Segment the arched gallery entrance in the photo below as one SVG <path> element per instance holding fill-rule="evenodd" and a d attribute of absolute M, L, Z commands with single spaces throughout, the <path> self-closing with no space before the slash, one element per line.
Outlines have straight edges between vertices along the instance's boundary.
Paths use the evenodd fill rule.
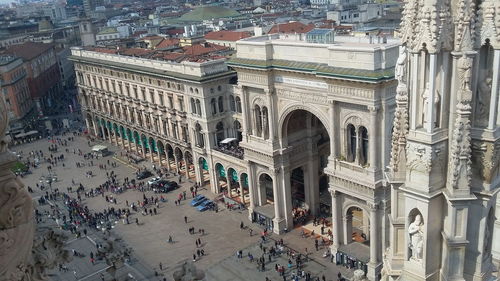
<path fill-rule="evenodd" d="M 328 190 L 328 176 L 323 172 L 328 163 L 328 158 L 330 154 L 330 139 L 329 134 L 325 126 L 318 117 L 306 110 L 298 109 L 288 114 L 283 123 L 282 128 L 282 147 L 292 148 L 288 151 L 288 157 L 289 161 L 288 165 L 291 189 L 292 207 L 294 219 L 294 224 L 305 224 L 314 217 L 321 218 L 328 220 L 331 216 L 331 196 Z"/>

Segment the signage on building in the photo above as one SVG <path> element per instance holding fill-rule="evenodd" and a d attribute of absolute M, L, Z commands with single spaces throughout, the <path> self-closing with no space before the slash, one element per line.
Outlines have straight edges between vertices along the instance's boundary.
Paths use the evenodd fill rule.
<path fill-rule="evenodd" d="M 314 81 L 307 80 L 294 78 L 281 76 L 275 76 L 275 82 L 278 83 L 283 83 L 290 84 L 307 87 L 312 87 L 324 89 L 327 89 L 328 87 L 327 83 L 324 82 Z"/>

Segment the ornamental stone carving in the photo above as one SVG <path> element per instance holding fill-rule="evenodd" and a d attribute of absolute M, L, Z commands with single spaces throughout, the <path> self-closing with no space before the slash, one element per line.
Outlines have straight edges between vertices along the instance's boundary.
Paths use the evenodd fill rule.
<path fill-rule="evenodd" d="M 472 174 L 471 165 L 472 164 L 471 157 L 471 143 L 470 128 L 471 130 L 470 120 L 462 117 L 457 117 L 450 151 L 451 159 L 451 184 L 453 188 L 469 188 Z"/>
<path fill-rule="evenodd" d="M 477 40 L 478 42 L 478 46 L 485 43 L 487 38 L 490 40 L 490 44 L 495 48 L 500 48 L 500 2 L 495 0 L 487 0 L 482 2 L 479 12 L 479 20 L 477 24 L 477 28 L 479 31 L 481 40 Z"/>
<path fill-rule="evenodd" d="M 474 15 L 475 7 L 474 1 L 468 0 L 459 0 L 457 4 L 457 13 L 455 20 L 455 34 L 454 51 L 466 51 L 474 49 L 473 43 L 475 40 L 475 24 L 476 19 Z"/>
<path fill-rule="evenodd" d="M 394 174 L 395 173 L 403 171 L 406 158 L 406 137 L 408 133 L 409 124 L 408 105 L 408 90 L 406 82 L 407 64 L 407 48 L 403 45 L 400 50 L 396 68 L 396 77 L 398 81 L 398 85 L 396 91 L 396 104 L 395 117 L 393 122 L 392 143 L 391 149 L 390 168 Z"/>
<path fill-rule="evenodd" d="M 407 37 L 413 40 L 407 42 L 403 41 L 403 43 L 407 43 L 411 48 L 414 51 L 425 49 L 430 53 L 437 53 L 442 49 L 451 50 L 452 46 L 452 37 L 453 31 L 452 27 L 450 10 L 447 2 L 445 1 L 438 6 L 434 3 L 425 5 L 417 5 L 417 9 L 421 10 L 420 15 L 418 19 L 418 23 L 412 23 L 408 25 L 415 29 L 404 31 L 407 32 L 415 32 L 415 38 Z M 405 23 L 405 29 L 408 24 Z M 411 20 L 416 21 L 413 17 Z"/>
<path fill-rule="evenodd" d="M 500 141 L 494 142 L 485 142 L 477 140 L 472 142 L 472 158 L 471 156 L 473 175 L 478 176 L 480 180 L 483 180 L 487 183 L 491 183 L 500 173 Z"/>
<path fill-rule="evenodd" d="M 432 166 L 432 161 L 433 155 L 431 146 L 422 145 L 424 144 L 412 143 L 408 143 L 406 148 L 407 152 L 407 168 L 411 171 L 416 171 L 430 173 Z"/>

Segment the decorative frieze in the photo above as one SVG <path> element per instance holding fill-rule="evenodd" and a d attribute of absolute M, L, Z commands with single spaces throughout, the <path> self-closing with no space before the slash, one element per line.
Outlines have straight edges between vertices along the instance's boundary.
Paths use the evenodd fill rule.
<path fill-rule="evenodd" d="M 297 100 L 302 102 L 304 103 L 309 102 L 321 104 L 327 104 L 328 100 L 327 96 L 326 95 L 315 92 L 301 92 L 293 91 L 285 89 L 281 89 L 277 88 L 276 91 L 277 95 L 281 97 L 293 100 Z"/>

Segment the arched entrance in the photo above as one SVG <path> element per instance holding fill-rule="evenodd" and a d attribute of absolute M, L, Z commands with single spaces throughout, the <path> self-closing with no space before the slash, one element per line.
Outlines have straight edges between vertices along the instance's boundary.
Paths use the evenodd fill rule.
<path fill-rule="evenodd" d="M 222 192 L 227 192 L 227 177 L 225 169 L 223 165 L 219 163 L 218 162 L 215 166 L 215 170 L 216 186 L 216 191 L 217 189 L 219 193 Z"/>
<path fill-rule="evenodd" d="M 174 156 L 177 173 L 180 175 L 181 174 L 185 174 L 186 176 L 185 171 L 186 173 L 185 165 L 183 165 L 184 161 L 183 161 L 184 159 L 183 154 L 180 148 L 178 147 L 176 147 L 174 151 Z"/>
<path fill-rule="evenodd" d="M 260 175 L 259 180 L 259 195 L 261 203 L 260 205 L 264 205 L 268 203 L 274 203 L 273 179 L 267 174 L 264 173 Z"/>
<path fill-rule="evenodd" d="M 200 185 L 202 186 L 206 184 L 204 183 L 210 182 L 210 176 L 208 163 L 205 158 L 201 157 L 200 156 L 198 163 L 198 164 L 200 168 L 200 174 L 201 180 Z"/>
<path fill-rule="evenodd" d="M 135 142 L 135 149 L 134 149 L 137 154 L 142 155 L 143 155 L 143 152 L 140 140 L 139 132 L 135 131 L 133 133 L 133 142 Z"/>
<path fill-rule="evenodd" d="M 369 245 L 369 214 L 362 209 L 356 206 L 352 206 L 347 209 L 345 216 L 345 240 L 346 244 L 354 242 L 362 243 L 368 245 Z"/>
<path fill-rule="evenodd" d="M 243 204 L 247 205 L 248 202 L 249 204 L 249 188 L 248 177 L 247 173 L 242 173 L 240 176 L 241 194 L 241 199 Z"/>
<path fill-rule="evenodd" d="M 189 178 L 196 179 L 195 170 L 194 172 L 193 157 L 190 151 L 185 151 L 184 155 L 184 159 L 186 170 L 186 176 Z"/>
<path fill-rule="evenodd" d="M 282 148 L 292 148 L 288 150 L 289 161 L 288 165 L 289 173 L 284 173 L 290 177 L 290 186 L 294 218 L 294 222 L 298 224 L 307 224 L 308 220 L 313 217 L 318 217 L 330 219 L 331 215 L 331 196 L 328 190 L 328 176 L 323 172 L 328 163 L 328 158 L 330 154 L 330 137 L 325 125 L 317 116 L 307 110 L 297 109 L 289 113 L 284 120 L 282 124 L 281 136 Z"/>
<path fill-rule="evenodd" d="M 228 171 L 228 177 L 227 175 L 229 185 L 228 194 L 231 198 L 239 197 L 241 192 L 240 190 L 240 186 L 238 174 L 233 168 L 229 168 Z"/>
<path fill-rule="evenodd" d="M 165 146 L 166 146 L 167 162 L 167 166 L 169 170 L 172 169 L 174 163 L 172 162 L 175 162 L 174 157 L 174 151 L 171 145 L 167 143 Z"/>

